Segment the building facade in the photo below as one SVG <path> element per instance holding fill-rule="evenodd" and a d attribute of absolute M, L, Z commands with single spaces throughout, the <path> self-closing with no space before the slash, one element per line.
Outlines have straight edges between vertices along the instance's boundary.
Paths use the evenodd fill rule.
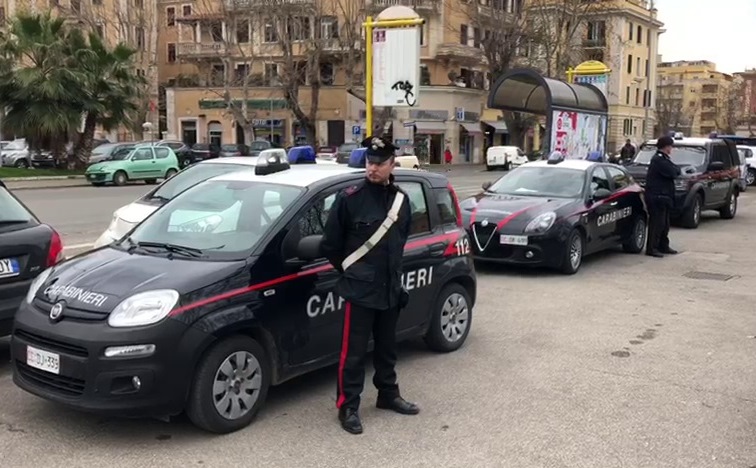
<path fill-rule="evenodd" d="M 737 128 L 737 133 L 743 136 L 752 136 L 756 135 L 756 69 L 752 69 L 734 74 L 742 80 L 742 118 Z"/>
<path fill-rule="evenodd" d="M 691 61 L 661 62 L 658 69 L 657 110 L 659 117 L 659 131 L 663 132 L 672 130 L 681 132 L 688 136 L 707 136 L 713 132 L 726 132 L 730 124 L 729 120 L 731 100 L 730 89 L 733 82 L 733 76 L 717 71 L 714 63 L 706 60 Z"/>

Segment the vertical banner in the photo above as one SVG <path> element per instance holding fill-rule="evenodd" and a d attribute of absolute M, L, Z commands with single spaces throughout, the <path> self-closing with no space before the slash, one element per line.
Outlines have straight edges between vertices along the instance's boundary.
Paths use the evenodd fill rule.
<path fill-rule="evenodd" d="M 377 28 L 373 30 L 373 105 L 379 107 L 410 107 L 415 106 L 419 97 L 420 83 L 420 27 L 404 27 L 402 28 Z"/>

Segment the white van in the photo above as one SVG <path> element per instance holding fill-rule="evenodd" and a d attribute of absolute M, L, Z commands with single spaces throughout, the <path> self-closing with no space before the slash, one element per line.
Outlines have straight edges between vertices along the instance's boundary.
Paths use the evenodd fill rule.
<path fill-rule="evenodd" d="M 486 169 L 490 171 L 494 169 L 501 168 L 508 170 L 512 169 L 528 162 L 528 159 L 524 152 L 519 148 L 515 146 L 493 146 L 488 148 L 486 156 Z"/>

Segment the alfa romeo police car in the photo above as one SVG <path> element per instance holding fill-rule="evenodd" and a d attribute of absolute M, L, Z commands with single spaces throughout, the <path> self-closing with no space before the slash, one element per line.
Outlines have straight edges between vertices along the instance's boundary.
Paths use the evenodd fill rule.
<path fill-rule="evenodd" d="M 86 411 L 131 416 L 170 416 L 184 411 L 199 428 L 223 434 L 247 426 L 263 404 L 270 386 L 339 361 L 344 301 L 332 291 L 338 274 L 319 253 L 320 235 L 337 192 L 364 179 L 364 169 L 333 165 L 291 165 L 273 157 L 256 165 L 255 170 L 219 175 L 188 189 L 155 211 L 121 240 L 73 258 L 42 273 L 33 283 L 17 314 L 10 347 L 15 384 L 43 398 Z M 411 234 L 405 250 L 403 283 L 411 297 L 398 322 L 398 340 L 423 336 L 431 349 L 445 353 L 459 348 L 468 336 L 476 294 L 476 276 L 455 194 L 442 175 L 397 168 L 396 181 L 408 195 L 412 210 Z"/>
<path fill-rule="evenodd" d="M 483 192 L 461 202 L 464 223 L 471 239 L 473 256 L 479 261 L 550 267 L 558 269 L 567 274 L 574 274 L 579 270 L 584 256 L 620 245 L 629 253 L 640 253 L 645 245 L 647 218 L 642 189 L 621 166 L 582 160 L 556 159 L 527 163 L 505 175 L 492 184 L 485 183 Z"/>

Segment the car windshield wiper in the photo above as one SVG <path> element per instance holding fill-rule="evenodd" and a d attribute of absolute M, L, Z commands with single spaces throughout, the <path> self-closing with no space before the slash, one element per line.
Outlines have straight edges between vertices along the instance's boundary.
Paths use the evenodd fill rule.
<path fill-rule="evenodd" d="M 161 248 L 167 250 L 172 253 L 175 253 L 192 257 L 201 257 L 203 254 L 203 250 L 171 243 L 151 242 L 145 241 L 133 243 L 132 239 L 132 246 L 154 248 Z"/>
<path fill-rule="evenodd" d="M 13 224 L 21 224 L 29 222 L 27 221 L 29 220 L 24 220 L 18 219 L 20 220 L 0 220 L 0 225 Z"/>
<path fill-rule="evenodd" d="M 163 203 L 166 203 L 171 200 L 170 199 L 160 195 L 156 195 L 156 194 L 150 197 L 151 200 L 157 200 Z"/>

